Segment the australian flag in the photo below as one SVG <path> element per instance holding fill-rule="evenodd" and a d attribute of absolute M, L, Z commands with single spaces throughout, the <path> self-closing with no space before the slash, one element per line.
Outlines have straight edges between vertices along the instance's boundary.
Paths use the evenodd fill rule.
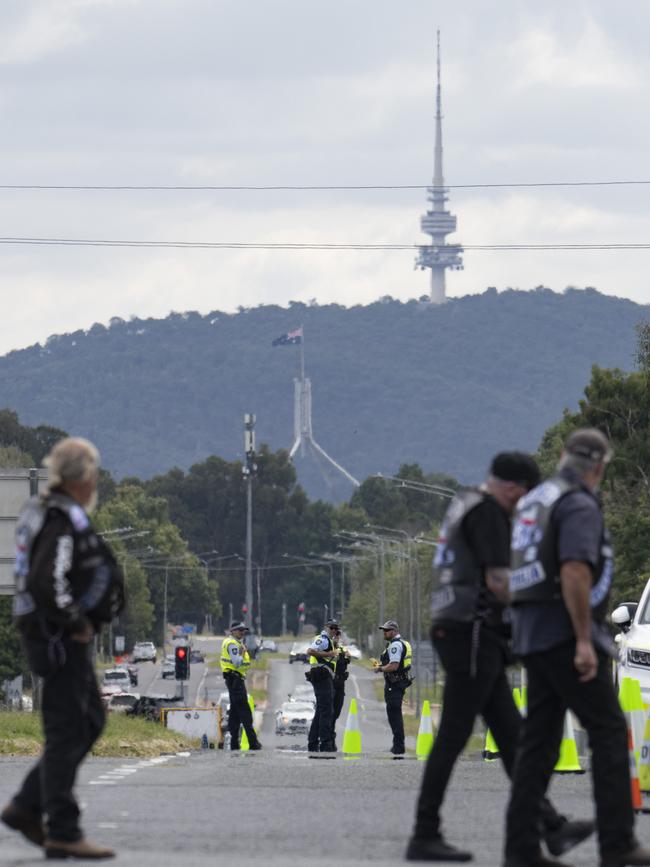
<path fill-rule="evenodd" d="M 279 337 L 272 341 L 272 346 L 294 345 L 298 345 L 302 343 L 303 335 L 303 328 L 301 327 L 293 331 L 287 333 Z"/>

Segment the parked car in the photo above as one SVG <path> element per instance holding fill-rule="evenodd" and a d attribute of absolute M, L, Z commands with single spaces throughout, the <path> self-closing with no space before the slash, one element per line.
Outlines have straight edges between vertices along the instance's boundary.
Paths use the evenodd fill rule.
<path fill-rule="evenodd" d="M 170 677 L 175 678 L 175 658 L 173 654 L 167 654 L 163 662 L 161 675 L 163 679 Z"/>
<path fill-rule="evenodd" d="M 258 652 L 270 652 L 274 653 L 278 652 L 278 647 L 275 641 L 268 639 L 262 639 Z"/>
<path fill-rule="evenodd" d="M 287 701 L 282 704 L 280 708 L 276 713 L 276 735 L 290 735 L 307 734 L 310 726 L 315 714 L 315 707 L 311 702 L 303 701 Z"/>
<path fill-rule="evenodd" d="M 128 672 L 123 668 L 107 669 L 104 673 L 101 688 L 101 692 L 104 696 L 122 692 L 130 692 L 131 680 Z"/>
<path fill-rule="evenodd" d="M 296 661 L 308 662 L 309 656 L 308 647 L 309 649 L 309 642 L 294 642 L 290 650 L 289 657 L 289 663 L 298 662 Z"/>
<path fill-rule="evenodd" d="M 135 663 L 143 661 L 151 661 L 155 663 L 157 660 L 157 652 L 153 642 L 136 642 L 132 652 L 132 661 Z"/>
<path fill-rule="evenodd" d="M 140 697 L 138 693 L 124 693 L 120 692 L 109 696 L 106 707 L 109 712 L 128 713 L 133 709 Z"/>
<path fill-rule="evenodd" d="M 132 708 L 126 711 L 127 715 L 140 716 L 156 722 L 160 721 L 160 711 L 165 708 L 183 706 L 184 702 L 183 695 L 171 697 L 163 696 L 140 696 L 137 700 Z"/>
<path fill-rule="evenodd" d="M 650 581 L 648 581 L 639 602 L 624 602 L 613 611 L 611 616 L 612 622 L 622 631 L 616 636 L 619 652 L 617 676 L 619 680 L 626 676 L 635 678 L 639 681 L 644 702 L 650 702 Z"/>
<path fill-rule="evenodd" d="M 202 651 L 195 649 L 190 650 L 190 663 L 205 663 L 205 657 Z"/>

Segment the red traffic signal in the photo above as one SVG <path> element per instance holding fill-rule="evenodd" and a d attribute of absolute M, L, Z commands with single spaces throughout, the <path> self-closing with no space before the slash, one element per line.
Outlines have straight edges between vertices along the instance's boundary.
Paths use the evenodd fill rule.
<path fill-rule="evenodd" d="M 242 613 L 244 613 L 244 614 L 248 612 L 248 606 L 245 604 L 243 604 L 241 608 Z"/>
<path fill-rule="evenodd" d="M 298 605 L 298 610 L 301 614 L 302 613 L 305 611 L 305 604 L 306 603 L 302 602 Z"/>
<path fill-rule="evenodd" d="M 178 681 L 185 681 L 190 680 L 188 647 L 184 646 L 177 646 L 175 649 L 175 679 Z"/>

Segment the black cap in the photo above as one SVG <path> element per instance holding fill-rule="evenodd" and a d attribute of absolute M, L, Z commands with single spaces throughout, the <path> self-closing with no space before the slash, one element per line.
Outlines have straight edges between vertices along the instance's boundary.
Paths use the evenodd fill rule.
<path fill-rule="evenodd" d="M 565 444 L 565 451 L 569 454 L 584 458 L 596 464 L 602 461 L 610 461 L 612 453 L 608 438 L 599 430 L 594 428 L 584 428 L 576 431 L 569 436 Z"/>
<path fill-rule="evenodd" d="M 329 619 L 324 623 L 325 627 L 336 628 L 338 628 L 339 624 L 338 623 L 335 619 Z"/>
<path fill-rule="evenodd" d="M 516 483 L 530 490 L 538 485 L 542 479 L 539 468 L 533 457 L 526 453 L 513 451 L 499 453 L 493 458 L 490 468 L 490 474 L 503 481 Z"/>
<path fill-rule="evenodd" d="M 232 621 L 229 627 L 230 631 L 242 629 L 248 631 L 246 624 L 240 621 Z"/>

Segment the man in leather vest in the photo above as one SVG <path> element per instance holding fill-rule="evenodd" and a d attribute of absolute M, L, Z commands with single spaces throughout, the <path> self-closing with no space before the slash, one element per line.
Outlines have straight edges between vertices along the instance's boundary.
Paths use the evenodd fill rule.
<path fill-rule="evenodd" d="M 426 765 L 418 803 L 415 828 L 406 853 L 407 860 L 468 862 L 473 855 L 447 843 L 441 833 L 440 810 L 454 765 L 472 733 L 477 715 L 481 715 L 495 737 L 506 772 L 511 775 L 514 766 L 516 746 L 522 722 L 507 680 L 506 667 L 510 660 L 508 647 L 509 627 L 504 618 L 510 557 L 510 517 L 518 499 L 539 482 L 539 469 L 530 455 L 518 452 L 507 452 L 496 455 L 492 462 L 487 479 L 481 487 L 460 492 L 451 503 L 444 518 L 434 562 L 434 588 L 432 596 L 432 642 L 446 673 L 441 719 L 436 739 Z M 553 854 L 559 854 L 586 837 L 593 831 L 593 822 L 570 822 L 557 814 L 549 802 L 544 802 L 543 827 L 546 843 Z"/>
<path fill-rule="evenodd" d="M 94 446 L 85 440 L 70 437 L 57 443 L 44 463 L 49 469 L 49 486 L 44 496 L 29 500 L 17 524 L 16 588 L 14 611 L 32 672 L 43 678 L 42 709 L 45 742 L 42 755 L 23 782 L 22 787 L 1 813 L 2 821 L 31 842 L 44 848 L 47 858 L 103 859 L 114 856 L 114 851 L 85 841 L 79 825 L 79 808 L 73 794 L 76 770 L 104 728 L 105 715 L 92 662 L 91 643 L 102 623 L 109 622 L 124 608 L 123 577 L 110 551 L 94 531 L 87 516 L 95 504 L 100 456 Z"/>
<path fill-rule="evenodd" d="M 528 670 L 528 710 L 517 755 L 508 810 L 505 867 L 545 863 L 539 860 L 538 825 L 541 804 L 557 758 L 567 709 L 575 714 L 589 736 L 601 866 L 650 865 L 650 849 L 642 849 L 635 838 L 626 725 L 612 682 L 611 659 L 616 653 L 604 623 L 613 572 L 613 555 L 596 492 L 612 454 L 606 436 L 594 428 L 575 431 L 567 440 L 555 476 L 536 488 L 519 502 L 512 535 L 511 590 L 513 606 L 513 646 Z"/>

